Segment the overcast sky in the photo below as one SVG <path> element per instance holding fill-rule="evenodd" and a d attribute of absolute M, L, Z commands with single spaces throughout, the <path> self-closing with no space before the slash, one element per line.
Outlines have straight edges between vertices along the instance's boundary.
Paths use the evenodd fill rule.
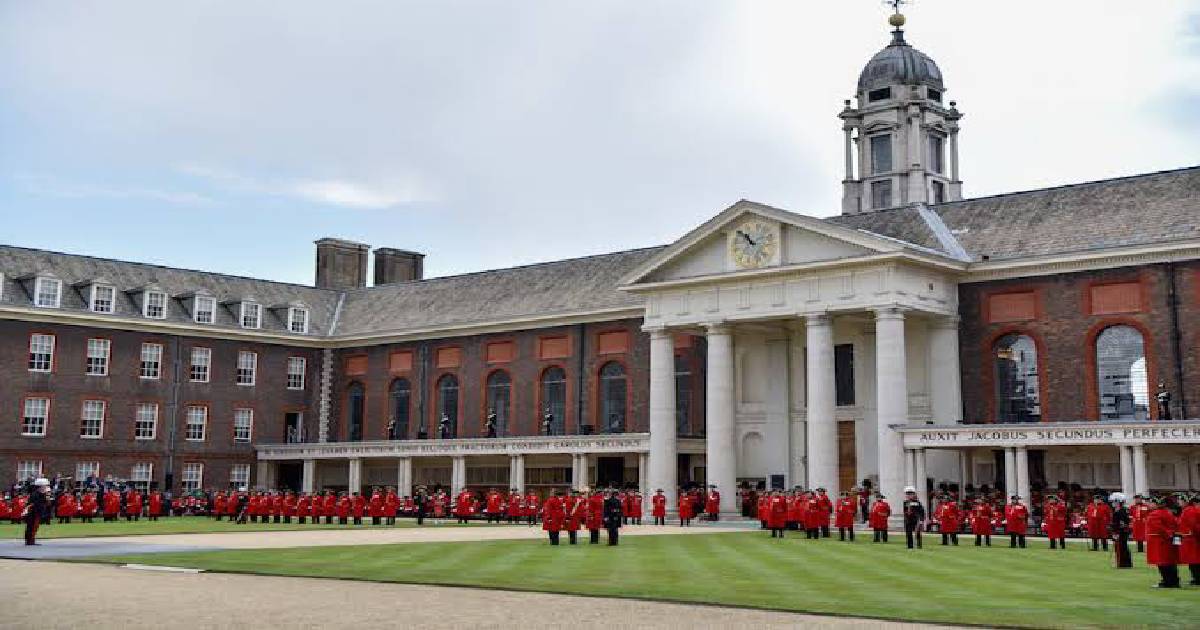
<path fill-rule="evenodd" d="M 741 197 L 823 217 L 839 211 L 842 160 L 839 112 L 865 62 L 888 41 L 886 10 L 878 0 L 724 0 L 367 1 L 43 2 L 0 0 L 0 243 L 311 283 L 314 239 L 329 235 L 428 253 L 427 273 L 440 275 L 669 243 Z M 939 62 L 951 98 L 962 109 L 961 170 L 967 197 L 1200 164 L 1200 0 L 965 2 L 961 0 L 920 0 L 908 9 L 907 40 Z"/>

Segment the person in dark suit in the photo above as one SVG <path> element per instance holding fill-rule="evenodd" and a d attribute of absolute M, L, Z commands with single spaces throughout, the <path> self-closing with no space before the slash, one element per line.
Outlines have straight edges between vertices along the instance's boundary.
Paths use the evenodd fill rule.
<path fill-rule="evenodd" d="M 607 532 L 609 546 L 614 546 L 618 545 L 619 528 L 621 527 L 623 512 L 622 503 L 616 490 L 610 490 L 608 496 L 603 505 L 603 522 Z"/>
<path fill-rule="evenodd" d="M 48 495 L 50 488 L 50 481 L 44 478 L 38 478 L 33 483 L 28 503 L 25 508 L 24 519 L 26 525 L 24 534 L 26 545 L 37 545 L 36 536 L 40 523 L 50 518 L 50 499 Z"/>
<path fill-rule="evenodd" d="M 926 518 L 926 512 L 918 497 L 914 487 L 909 486 L 905 488 L 905 499 L 902 506 L 907 545 L 908 549 L 914 549 L 914 541 L 916 548 L 922 548 L 922 532 Z"/>

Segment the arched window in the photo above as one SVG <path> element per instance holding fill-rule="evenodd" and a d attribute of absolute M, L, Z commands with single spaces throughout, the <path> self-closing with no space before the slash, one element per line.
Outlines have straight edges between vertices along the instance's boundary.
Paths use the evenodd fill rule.
<path fill-rule="evenodd" d="M 458 409 L 459 383 L 457 377 L 452 374 L 446 374 L 437 381 L 437 415 L 435 427 L 435 435 L 443 437 L 443 422 L 445 422 L 445 436 L 451 438 L 458 437 Z"/>
<path fill-rule="evenodd" d="M 411 398 L 411 389 L 409 381 L 403 377 L 393 380 L 389 389 L 390 406 L 389 415 L 389 423 L 391 427 L 390 439 L 407 439 L 410 416 Z"/>
<path fill-rule="evenodd" d="M 347 413 L 348 425 L 347 437 L 348 441 L 361 441 L 363 437 L 363 428 L 365 404 L 365 389 L 361 382 L 352 382 L 349 386 L 347 392 Z"/>
<path fill-rule="evenodd" d="M 993 349 L 995 368 L 995 397 L 996 422 L 1003 423 L 1034 422 L 1041 421 L 1039 373 L 1036 345 L 1030 336 L 1018 334 L 1008 334 L 997 340 Z"/>
<path fill-rule="evenodd" d="M 692 375 L 688 357 L 684 355 L 676 355 L 674 360 L 675 370 L 675 390 L 677 435 L 686 436 L 694 434 L 691 426 L 692 392 Z"/>
<path fill-rule="evenodd" d="M 539 422 L 544 423 L 546 416 L 550 417 L 549 434 L 560 435 L 565 432 L 565 419 L 567 399 L 566 392 L 566 378 L 565 371 L 559 367 L 551 367 L 543 373 L 540 384 L 542 408 Z M 546 428 L 540 423 L 538 429 L 540 433 L 546 433 Z"/>
<path fill-rule="evenodd" d="M 599 420 L 601 433 L 623 433 L 625 429 L 627 398 L 627 386 L 625 369 L 619 362 L 609 362 L 602 367 L 600 373 L 600 415 Z"/>
<path fill-rule="evenodd" d="M 487 389 L 486 400 L 486 415 L 495 414 L 495 430 L 497 436 L 504 436 L 507 432 L 510 412 L 511 390 L 511 379 L 508 373 L 504 371 L 494 371 L 488 377 L 486 385 Z"/>
<path fill-rule="evenodd" d="M 1104 329 L 1096 339 L 1096 360 L 1100 418 L 1106 420 L 1145 420 L 1149 418 L 1149 389 L 1144 340 L 1140 331 L 1131 326 L 1119 325 Z"/>

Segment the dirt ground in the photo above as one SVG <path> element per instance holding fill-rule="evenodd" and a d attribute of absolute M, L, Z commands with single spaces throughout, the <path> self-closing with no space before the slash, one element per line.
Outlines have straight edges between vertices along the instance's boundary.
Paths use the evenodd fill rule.
<path fill-rule="evenodd" d="M 191 574 L 139 570 L 109 566 L 11 560 L 0 560 L 0 598 L 4 602 L 0 622 L 1 628 L 123 628 L 239 628 L 259 626 L 277 628 L 381 627 L 442 628 L 705 628 L 912 628 L 923 626 L 715 607 L 545 594 L 330 580 L 203 573 Z"/>

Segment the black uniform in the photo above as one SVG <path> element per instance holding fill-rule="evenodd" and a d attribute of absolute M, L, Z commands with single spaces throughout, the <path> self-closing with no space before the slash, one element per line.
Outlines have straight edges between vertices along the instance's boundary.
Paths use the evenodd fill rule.
<path fill-rule="evenodd" d="M 618 545 L 618 536 L 621 525 L 623 510 L 621 501 L 616 495 L 611 495 L 604 501 L 603 508 L 603 520 L 608 536 L 608 545 L 613 546 Z"/>
<path fill-rule="evenodd" d="M 1132 561 L 1128 541 L 1131 530 L 1131 516 L 1125 505 L 1121 504 L 1114 511 L 1112 520 L 1110 524 L 1110 528 L 1115 540 L 1114 544 L 1117 564 L 1117 568 L 1132 568 Z"/>
<path fill-rule="evenodd" d="M 25 522 L 25 545 L 36 545 L 36 534 L 41 522 L 49 519 L 50 502 L 46 494 L 35 486 L 29 497 L 24 518 Z"/>
<path fill-rule="evenodd" d="M 925 509 L 918 499 L 913 499 L 906 499 L 903 503 L 903 509 L 907 546 L 910 549 L 914 548 L 914 541 L 917 548 L 922 548 L 921 530 L 926 517 Z"/>

